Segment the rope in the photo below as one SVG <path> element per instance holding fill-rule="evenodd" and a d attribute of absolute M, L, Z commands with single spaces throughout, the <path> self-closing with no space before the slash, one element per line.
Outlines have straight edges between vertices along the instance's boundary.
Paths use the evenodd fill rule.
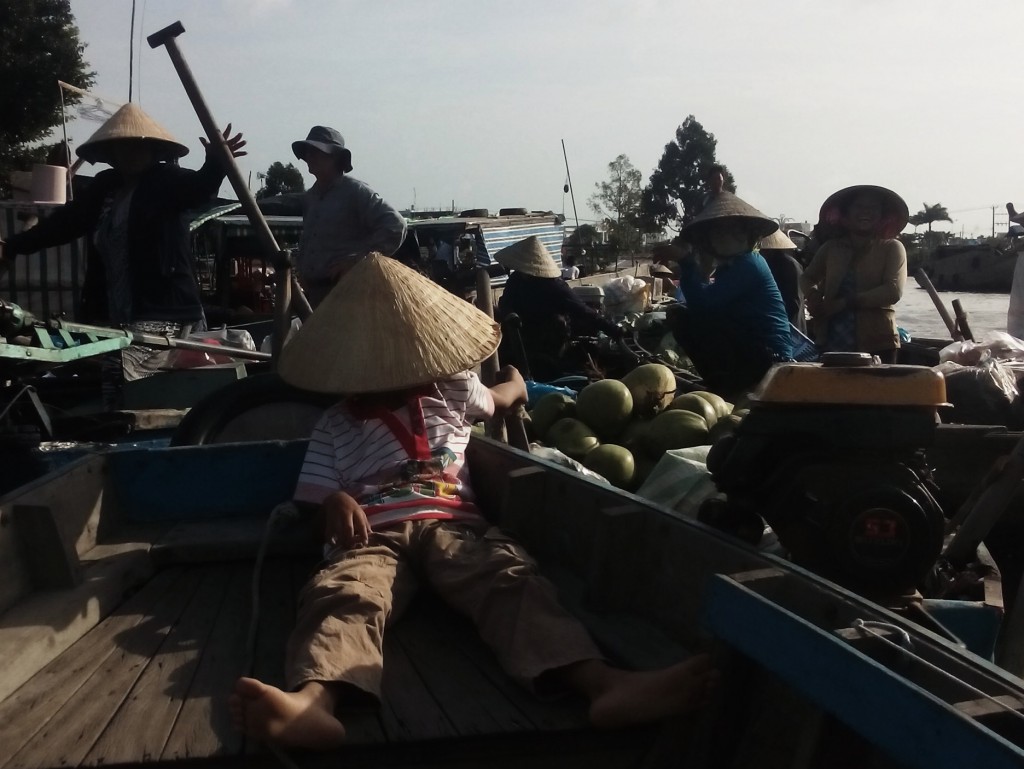
<path fill-rule="evenodd" d="M 859 631 L 864 635 L 872 637 L 898 649 L 904 657 L 908 659 L 912 658 L 921 663 L 931 671 L 940 675 L 960 686 L 975 695 L 975 699 L 985 700 L 1010 713 L 1016 718 L 1024 721 L 1024 713 L 1010 706 L 925 659 L 915 652 L 911 638 L 907 631 L 893 624 L 876 621 L 867 621 L 860 619 L 855 619 L 851 624 L 852 628 Z M 878 631 L 888 630 L 895 633 L 901 638 L 899 642 L 894 641 Z M 983 677 L 995 683 L 1001 683 L 995 678 L 982 674 Z"/>
<path fill-rule="evenodd" d="M 252 577 L 250 596 L 251 600 L 251 613 L 247 636 L 243 669 L 248 676 L 252 674 L 254 664 L 260 605 L 259 594 L 262 568 L 272 535 L 278 524 L 284 521 L 298 519 L 300 514 L 294 503 L 288 501 L 277 505 L 270 513 L 257 554 Z M 271 743 L 267 743 L 268 748 L 286 769 L 299 769 L 298 765 L 279 747 Z"/>

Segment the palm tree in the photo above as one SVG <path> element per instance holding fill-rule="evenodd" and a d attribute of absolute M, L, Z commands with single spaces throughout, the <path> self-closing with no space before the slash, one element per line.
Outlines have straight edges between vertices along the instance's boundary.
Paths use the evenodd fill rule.
<path fill-rule="evenodd" d="M 923 202 L 923 209 L 917 213 L 909 217 L 909 223 L 916 227 L 922 224 L 928 224 L 928 232 L 932 232 L 932 223 L 939 221 L 944 221 L 953 222 L 945 206 L 938 204 L 930 205 Z"/>

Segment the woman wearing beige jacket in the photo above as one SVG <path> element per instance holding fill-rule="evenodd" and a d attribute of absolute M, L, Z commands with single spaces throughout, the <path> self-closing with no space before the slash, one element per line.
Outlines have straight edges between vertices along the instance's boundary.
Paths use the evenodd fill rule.
<path fill-rule="evenodd" d="M 902 297 L 907 275 L 907 260 L 904 245 L 895 237 L 906 225 L 909 213 L 906 203 L 892 190 L 870 185 L 860 185 L 843 189 L 830 196 L 822 206 L 819 221 L 841 228 L 843 234 L 827 242 L 819 249 L 800 278 L 816 342 L 824 351 L 857 351 L 875 354 L 884 362 L 895 362 L 900 343 L 895 318 L 894 306 Z"/>

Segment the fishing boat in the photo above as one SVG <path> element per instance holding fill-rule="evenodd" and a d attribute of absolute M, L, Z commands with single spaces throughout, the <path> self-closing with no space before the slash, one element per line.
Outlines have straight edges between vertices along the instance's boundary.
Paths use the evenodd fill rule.
<path fill-rule="evenodd" d="M 270 516 L 279 502 L 289 499 L 305 449 L 304 441 L 263 441 L 91 454 L 0 499 L 0 654 L 0 767 L 141 766 L 432 766 L 736 766 L 1019 767 L 1024 759 L 1024 682 L 967 651 L 956 638 L 925 627 L 784 561 L 663 508 L 487 438 L 475 437 L 468 456 L 484 509 L 528 546 L 557 587 L 564 603 L 585 623 L 610 659 L 628 667 L 649 669 L 710 648 L 724 677 L 714 702 L 690 719 L 616 731 L 593 730 L 581 700 L 539 701 L 507 680 L 467 623 L 426 594 L 385 638 L 384 704 L 379 710 L 342 713 L 350 743 L 336 752 L 282 754 L 247 742 L 230 728 L 224 702 L 234 679 L 245 672 L 279 684 L 297 588 L 317 565 L 316 547 L 303 523 Z"/>
<path fill-rule="evenodd" d="M 1009 292 L 1017 259 L 1015 252 L 990 245 L 972 244 L 939 245 L 928 257 L 924 269 L 939 290 L 978 292 Z"/>

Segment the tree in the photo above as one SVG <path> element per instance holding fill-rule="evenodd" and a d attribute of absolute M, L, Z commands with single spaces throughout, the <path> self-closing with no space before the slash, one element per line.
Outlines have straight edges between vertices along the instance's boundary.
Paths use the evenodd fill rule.
<path fill-rule="evenodd" d="M 621 154 L 608 164 L 609 180 L 595 184 L 596 192 L 588 199 L 588 203 L 594 212 L 605 219 L 612 245 L 624 250 L 634 250 L 640 246 L 639 223 L 642 173 L 634 167 L 626 155 Z"/>
<path fill-rule="evenodd" d="M 14 171 L 30 169 L 32 164 L 44 160 L 51 146 L 42 144 L 62 122 L 61 98 L 58 79 L 84 89 L 92 86 L 95 76 L 83 58 L 85 46 L 80 42 L 78 29 L 71 13 L 69 0 L 0 0 L 0 93 L 0 184 L 0 198 L 10 198 L 9 174 Z M 66 92 L 65 103 L 77 103 L 77 96 Z"/>
<path fill-rule="evenodd" d="M 706 179 L 709 170 L 717 163 L 715 152 L 717 142 L 713 134 L 708 133 L 692 114 L 676 130 L 674 140 L 665 146 L 665 151 L 642 194 L 641 207 L 642 226 L 652 232 L 667 227 L 678 230 L 696 216 L 702 208 L 706 196 L 710 191 Z M 725 182 L 724 189 L 734 193 L 736 189 L 735 179 L 726 167 L 722 166 Z"/>
<path fill-rule="evenodd" d="M 928 224 L 928 231 L 931 232 L 933 223 L 939 221 L 947 221 L 953 223 L 945 206 L 938 204 L 931 205 L 923 203 L 923 209 L 909 217 L 908 222 L 915 227 L 925 224 Z"/>
<path fill-rule="evenodd" d="M 303 192 L 305 188 L 304 180 L 299 169 L 291 163 L 285 165 L 280 162 L 273 162 L 265 174 L 260 175 L 263 181 L 263 185 L 254 197 L 258 199 L 289 193 Z"/>

